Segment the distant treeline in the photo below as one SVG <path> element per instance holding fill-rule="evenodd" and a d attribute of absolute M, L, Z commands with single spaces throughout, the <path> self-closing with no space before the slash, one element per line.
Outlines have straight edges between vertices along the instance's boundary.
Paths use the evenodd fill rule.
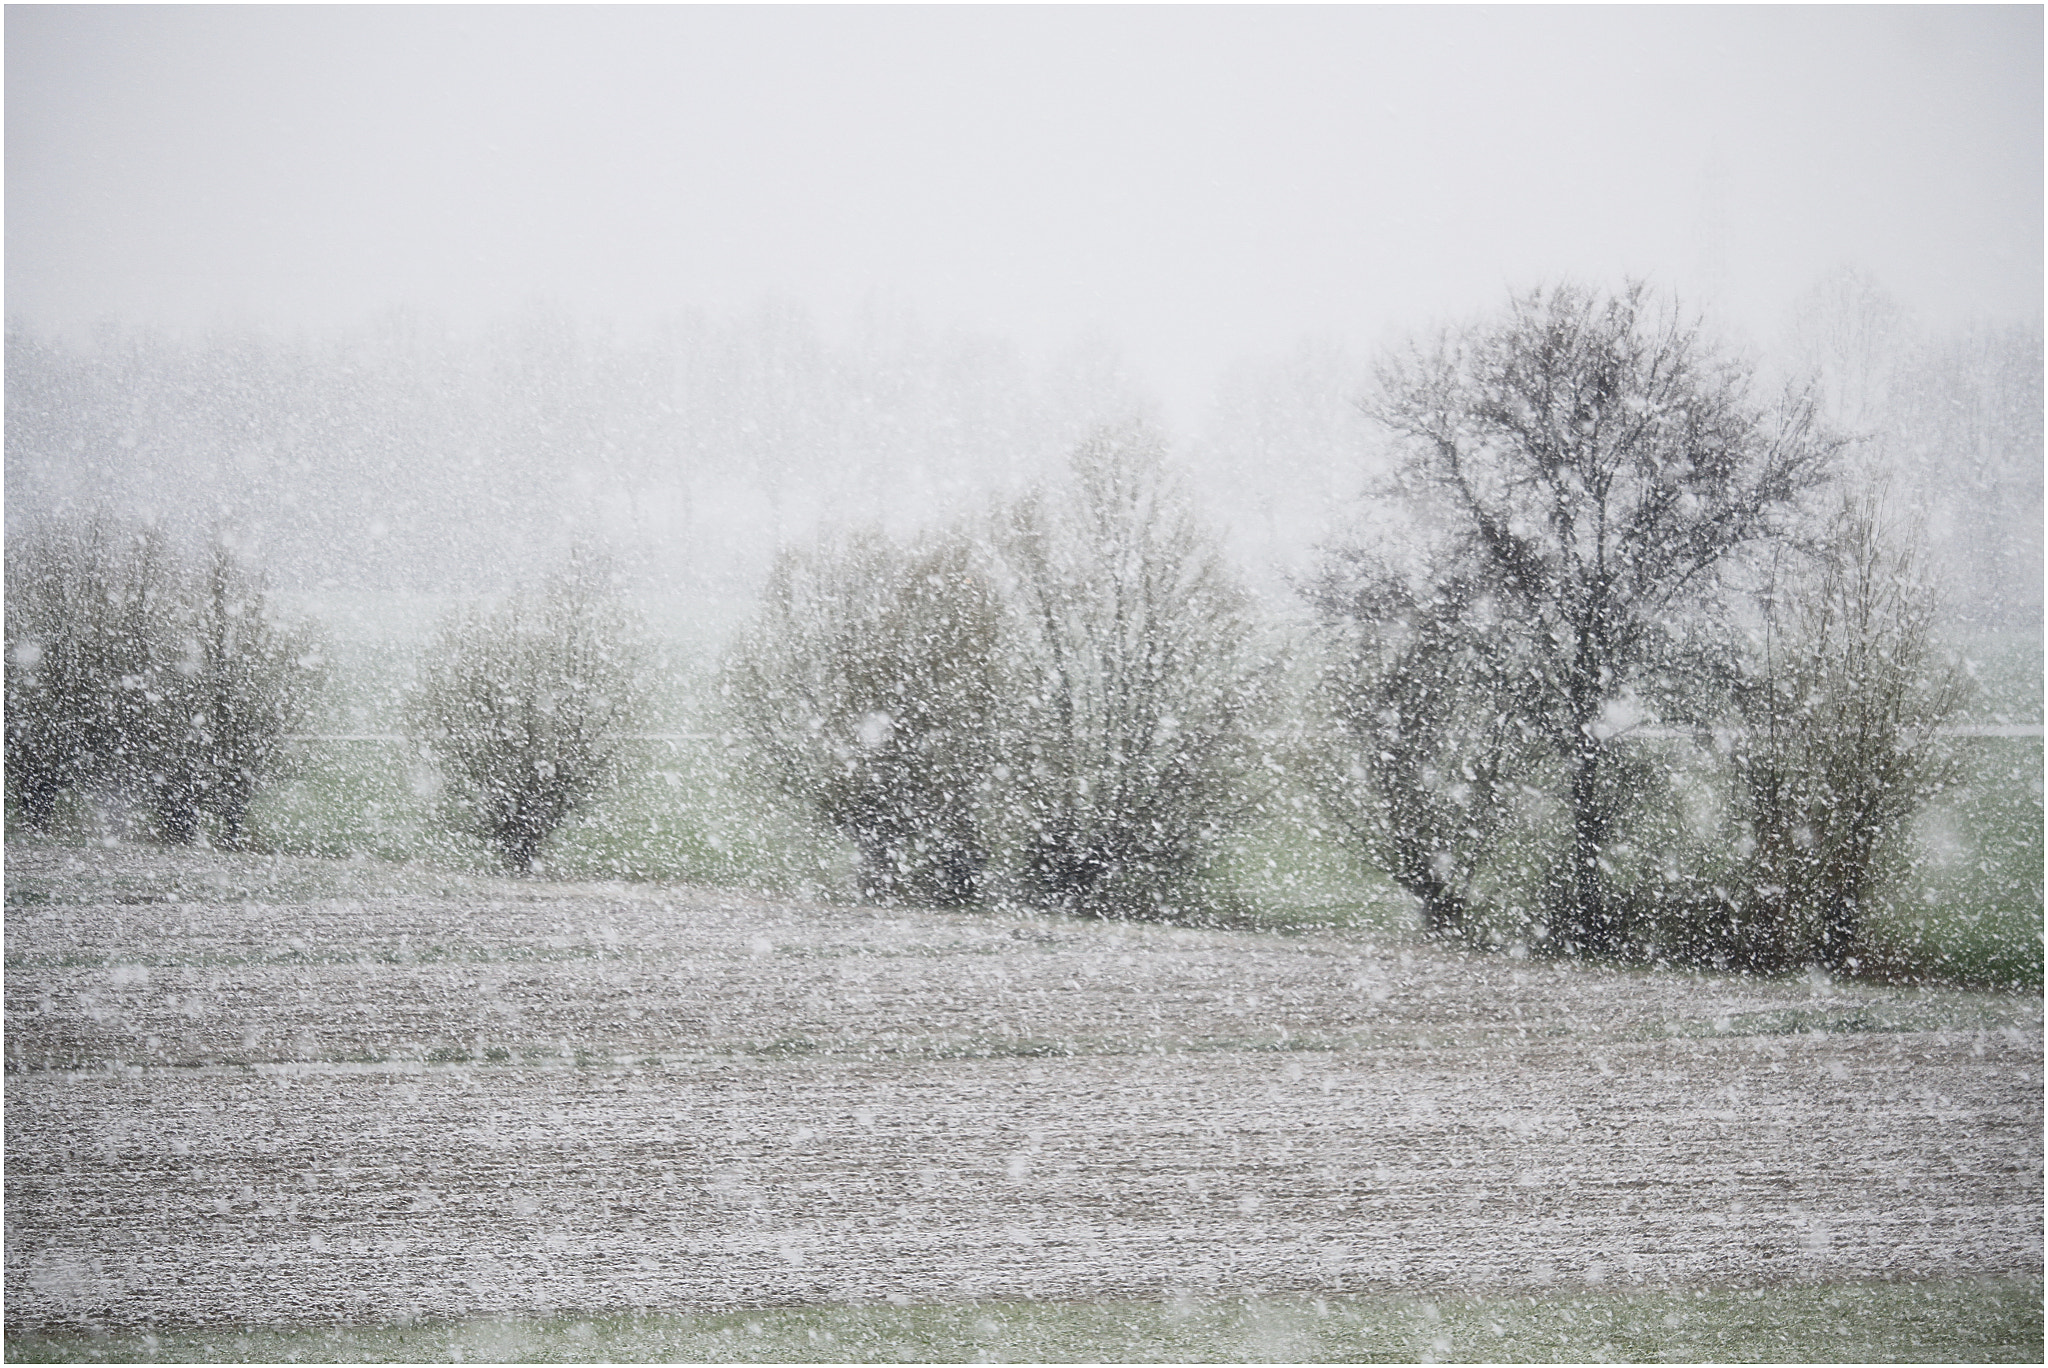
<path fill-rule="evenodd" d="M 832 515 L 904 526 L 1034 477 L 1085 434 L 1095 414 L 1129 412 L 1138 402 L 1109 359 L 1079 355 L 1064 366 L 1033 368 L 1008 348 L 971 337 L 927 335 L 911 322 L 879 319 L 855 337 L 830 344 L 800 310 L 768 308 L 734 321 L 687 318 L 632 341 L 555 311 L 536 310 L 484 335 L 455 337 L 402 314 L 356 334 L 287 338 L 246 331 L 181 340 L 150 333 L 110 333 L 78 348 L 12 326 L 7 339 L 7 467 L 10 523 L 38 513 L 104 507 L 197 532 L 226 521 L 285 585 L 402 591 L 493 590 L 498 566 L 564 554 L 574 541 L 602 538 L 634 579 L 739 597 L 756 589 L 777 543 Z"/>
<path fill-rule="evenodd" d="M 820 520 L 864 522 L 902 532 L 1015 493 L 1044 478 L 1100 422 L 1150 411 L 1141 385 L 1108 352 L 1080 349 L 1047 363 L 1003 343 L 878 314 L 831 336 L 792 306 L 730 318 L 686 317 L 633 336 L 540 307 L 493 329 L 459 336 L 402 313 L 355 332 L 283 336 L 242 329 L 181 338 L 111 328 L 82 345 L 64 344 L 14 320 L 6 336 L 8 525 L 46 512 L 108 508 L 196 534 L 225 520 L 283 588 L 489 592 L 495 567 L 563 553 L 577 539 L 601 539 L 633 582 L 738 600 L 759 588 L 777 544 L 800 542 Z M 1888 478 L 1897 499 L 1920 510 L 1958 611 L 1981 625 L 2031 627 L 2041 613 L 2042 349 L 2040 323 L 1936 332 L 1919 325 L 1871 280 L 1846 272 L 1817 285 L 1759 359 L 1767 374 L 1813 383 L 1822 416 L 1857 442 L 1844 463 Z M 1342 508 L 1389 469 L 1387 443 L 1362 411 L 1372 365 L 1323 344 L 1232 370 L 1173 446 L 1192 491 L 1262 589 L 1307 571 Z"/>

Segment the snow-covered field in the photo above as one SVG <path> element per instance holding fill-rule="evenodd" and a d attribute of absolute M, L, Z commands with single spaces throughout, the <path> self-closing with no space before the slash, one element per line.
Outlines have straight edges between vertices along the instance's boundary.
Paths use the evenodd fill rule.
<path fill-rule="evenodd" d="M 9 1329 L 221 1323 L 269 1324 L 983 1297 L 1110 1298 L 1269 1292 L 1480 1291 L 2040 1274 L 2042 1266 L 2042 1017 L 2039 997 L 1626 971 L 1465 954 L 1346 932 L 1279 934 L 808 905 L 677 886 L 524 884 L 369 863 L 9 844 L 6 873 L 6 1322 Z"/>

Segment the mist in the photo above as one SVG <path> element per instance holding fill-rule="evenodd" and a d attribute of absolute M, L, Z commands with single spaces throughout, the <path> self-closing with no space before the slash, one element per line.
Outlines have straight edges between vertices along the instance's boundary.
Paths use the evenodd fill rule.
<path fill-rule="evenodd" d="M 2042 281 L 2039 15 L 2026 11 L 633 9 L 15 9 L 7 18 L 8 521 L 60 502 L 235 524 L 290 586 L 471 587 L 503 549 L 600 534 L 663 583 L 743 596 L 780 544 L 827 516 L 910 527 L 1025 481 L 1096 425 L 1148 415 L 1162 424 L 1252 573 L 1276 584 L 1375 475 L 1372 436 L 1355 409 L 1383 349 L 1547 282 L 1651 280 L 1769 370 L 1812 371 L 1814 292 L 1852 273 L 1927 338 L 2038 324 Z"/>

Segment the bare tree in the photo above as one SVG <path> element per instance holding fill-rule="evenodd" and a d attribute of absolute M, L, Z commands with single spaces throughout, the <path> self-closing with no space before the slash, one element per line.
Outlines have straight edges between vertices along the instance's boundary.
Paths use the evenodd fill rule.
<path fill-rule="evenodd" d="M 219 843 L 230 849 L 240 848 L 249 806 L 280 760 L 286 735 L 302 723 L 323 680 L 317 633 L 307 625 L 287 626 L 269 616 L 264 578 L 246 570 L 218 532 L 209 542 L 168 624 L 170 657 L 153 671 L 157 698 L 140 737 L 152 800 L 163 836 L 178 844 L 197 838 L 202 813 L 215 818 Z"/>
<path fill-rule="evenodd" d="M 6 555 L 6 781 L 20 821 L 31 829 L 47 829 L 61 795 L 70 789 L 109 793 L 132 788 L 144 779 L 144 739 L 151 711 L 160 703 L 179 586 L 166 543 L 159 533 L 98 513 L 74 523 L 50 519 L 9 539 Z"/>
<path fill-rule="evenodd" d="M 851 839 L 861 855 L 861 892 L 870 900 L 959 904 L 974 898 L 989 856 L 980 818 L 994 755 L 999 608 L 979 554 L 965 536 L 943 535 L 903 548 L 876 531 L 862 531 L 784 555 L 772 574 L 759 616 L 728 659 L 720 689 L 724 705 L 754 773 L 816 823 Z"/>
<path fill-rule="evenodd" d="M 1066 486 L 1021 500 L 1006 510 L 998 535 L 1014 634 L 1009 653 L 1001 819 L 1012 833 L 1016 877 L 1028 902 L 1088 915 L 1169 918 L 1195 913 L 1213 900 L 1202 875 L 1257 797 L 1255 739 L 1267 698 L 1251 602 L 1225 564 L 1217 539 L 1196 520 L 1186 495 L 1166 472 L 1160 440 L 1141 427 L 1101 431 L 1076 450 Z"/>
<path fill-rule="evenodd" d="M 602 565 L 580 553 L 540 586 L 518 589 L 494 607 L 469 609 L 450 618 L 429 648 L 406 706 L 408 731 L 440 768 L 455 821 L 494 848 L 512 870 L 527 874 L 543 845 L 563 821 L 617 781 L 629 731 L 643 695 L 645 667 L 638 619 L 613 593 Z"/>
<path fill-rule="evenodd" d="M 1605 954 L 1627 939 L 1627 908 L 1611 896 L 1602 861 L 1632 798 L 1612 766 L 1612 739 L 1626 721 L 1683 692 L 1674 672 L 1689 625 L 1733 550 L 1771 535 L 1781 513 L 1825 475 L 1836 444 L 1818 430 L 1811 402 L 1795 396 L 1767 406 L 1753 398 L 1747 370 L 1715 352 L 1691 325 L 1636 285 L 1611 298 L 1568 285 L 1515 298 L 1501 320 L 1451 334 L 1385 364 L 1372 410 L 1404 453 L 1403 479 L 1445 526 L 1438 565 L 1485 589 L 1527 653 L 1521 718 L 1562 763 L 1570 846 L 1550 898 L 1553 939 L 1565 948 Z"/>
<path fill-rule="evenodd" d="M 2041 617 L 2042 443 L 2042 335 L 2040 322 L 1992 325 L 1979 321 L 1947 334 L 1930 331 L 1864 272 L 1845 268 L 1827 276 L 1799 300 L 1789 342 L 1790 359 L 1811 375 L 1829 421 L 1859 438 L 1861 463 L 1878 472 L 1900 502 L 1910 502 L 1926 535 L 1921 557 L 1959 590 L 1950 602 L 1978 628 L 2037 625 Z"/>
<path fill-rule="evenodd" d="M 49 522 L 14 540 L 8 550 L 7 679 L 8 783 L 25 826 L 47 827 L 60 794 L 72 788 L 146 805 L 154 814 L 160 836 L 177 845 L 200 839 L 202 815 L 216 818 L 215 837 L 231 848 L 240 845 L 248 805 L 278 765 L 284 735 L 302 718 L 321 679 L 313 629 L 282 625 L 268 614 L 260 575 L 246 573 L 222 539 L 212 540 L 197 571 L 178 561 L 163 534 L 98 513 L 76 524 Z"/>
<path fill-rule="evenodd" d="M 1785 603 L 1770 603 L 1761 666 L 1740 691 L 1747 727 L 1738 758 L 1752 839 L 1752 886 L 1735 952 L 1758 968 L 1781 968 L 1809 961 L 1842 968 L 1855 957 L 1872 900 L 1900 868 L 1915 813 L 1956 776 L 1956 755 L 1938 734 L 1969 697 L 1971 682 L 1956 660 L 1942 652 L 1937 629 L 1940 601 L 1925 573 L 1918 537 L 1888 524 L 1878 493 L 1845 497 L 1813 562 Z"/>

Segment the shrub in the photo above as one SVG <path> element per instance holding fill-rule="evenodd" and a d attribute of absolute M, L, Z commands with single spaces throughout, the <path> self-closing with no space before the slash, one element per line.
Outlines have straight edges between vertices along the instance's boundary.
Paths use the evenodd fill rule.
<path fill-rule="evenodd" d="M 815 823 L 848 837 L 860 853 L 862 894 L 870 900 L 957 904 L 975 897 L 988 858 L 980 811 L 993 763 L 999 609 L 974 546 L 962 535 L 939 536 L 905 549 L 870 530 L 783 555 L 772 573 L 758 618 L 727 659 L 720 687 L 724 708 L 753 773 Z"/>
<path fill-rule="evenodd" d="M 6 781 L 20 821 L 31 829 L 48 829 L 60 796 L 71 789 L 104 794 L 136 776 L 145 708 L 163 658 L 175 583 L 162 539 L 153 530 L 131 527 L 101 512 L 74 524 L 48 520 L 9 540 L 6 553 Z"/>
<path fill-rule="evenodd" d="M 639 620 L 616 597 L 601 566 L 581 554 L 539 586 L 516 590 L 496 606 L 462 610 L 447 621 L 429 647 L 406 704 L 406 730 L 440 770 L 446 807 L 455 825 L 487 842 L 514 872 L 529 873 L 539 851 L 559 825 L 618 780 L 626 738 L 642 701 L 646 673 Z"/>
<path fill-rule="evenodd" d="M 1856 954 L 1864 917 L 1881 890 L 1901 873 L 1915 814 L 1957 774 L 1955 750 L 1937 734 L 1966 703 L 1972 685 L 1958 662 L 1941 651 L 1938 638 L 1939 599 L 1926 575 L 1916 538 L 1888 526 L 1877 494 L 1845 498 L 1817 554 L 1785 604 L 1771 606 L 1759 665 L 1740 691 L 1746 731 L 1736 754 L 1751 841 L 1749 896 L 1734 937 L 1734 954 L 1761 968 L 1811 962 L 1841 968 Z"/>
<path fill-rule="evenodd" d="M 1226 570 L 1219 548 L 1164 470 L 1156 437 L 1130 429 L 1100 433 L 1074 454 L 1069 482 L 1001 509 L 987 552 L 958 532 L 899 549 L 875 532 L 834 538 L 781 559 L 758 618 L 727 661 L 721 686 L 729 719 L 752 770 L 813 822 L 849 838 L 860 852 L 864 897 L 952 904 L 988 896 L 1087 915 L 1167 918 L 1195 914 L 1217 901 L 1204 878 L 1257 792 L 1254 730 L 1268 701 L 1249 599 Z"/>
<path fill-rule="evenodd" d="M 303 723 L 322 678 L 317 636 L 310 627 L 285 627 L 268 617 L 263 578 L 245 571 L 227 545 L 216 537 L 205 549 L 203 562 L 176 605 L 167 642 L 174 652 L 166 667 L 154 670 L 162 701 L 146 711 L 140 746 L 160 829 L 168 840 L 187 844 L 196 837 L 202 813 L 216 819 L 219 843 L 230 849 L 240 847 L 247 810 L 266 777 L 277 767 L 286 734 Z"/>
<path fill-rule="evenodd" d="M 1333 823 L 1420 904 L 1428 930 L 1456 936 L 1478 930 L 1477 887 L 1518 830 L 1515 797 L 1540 760 L 1541 742 L 1520 722 L 1522 663 L 1497 625 L 1491 597 L 1469 580 L 1445 574 L 1419 588 L 1356 547 L 1326 553 L 1319 577 L 1305 588 L 1319 623 L 1318 701 L 1336 727 L 1336 744 L 1310 744 L 1303 757 L 1310 786 Z"/>

